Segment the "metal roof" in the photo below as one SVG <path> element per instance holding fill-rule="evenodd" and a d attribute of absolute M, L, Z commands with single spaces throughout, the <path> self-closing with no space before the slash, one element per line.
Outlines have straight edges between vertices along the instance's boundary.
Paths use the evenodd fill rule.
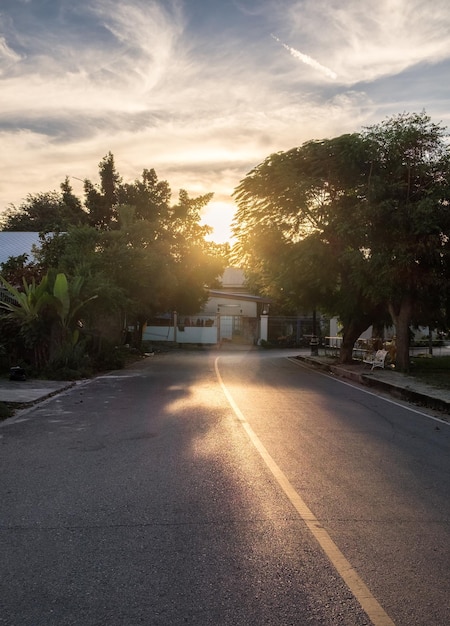
<path fill-rule="evenodd" d="M 39 232 L 0 231 L 0 263 L 4 263 L 12 256 L 16 257 L 27 253 L 29 262 L 33 260 L 32 249 L 33 245 L 40 245 Z"/>
<path fill-rule="evenodd" d="M 215 297 L 219 297 L 229 299 L 235 299 L 249 301 L 265 303 L 271 303 L 271 298 L 263 297 L 251 294 L 239 292 L 240 293 L 234 293 L 227 291 L 209 289 L 210 296 Z"/>

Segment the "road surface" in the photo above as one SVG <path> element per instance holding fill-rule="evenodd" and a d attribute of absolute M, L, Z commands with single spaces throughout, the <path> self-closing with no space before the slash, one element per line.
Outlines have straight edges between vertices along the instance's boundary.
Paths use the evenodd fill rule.
<path fill-rule="evenodd" d="M 90 380 L 3 423 L 0 429 L 0 624 L 11 626 L 222 625 L 441 626 L 450 622 L 450 426 L 360 388 L 308 369 L 288 359 L 286 351 L 177 352 L 155 356 L 124 370 Z"/>

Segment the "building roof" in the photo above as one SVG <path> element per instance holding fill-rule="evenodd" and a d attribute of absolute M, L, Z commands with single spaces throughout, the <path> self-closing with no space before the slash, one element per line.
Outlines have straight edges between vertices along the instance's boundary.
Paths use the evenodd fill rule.
<path fill-rule="evenodd" d="M 210 297 L 215 297 L 227 299 L 239 300 L 256 302 L 265 303 L 271 303 L 271 299 L 269 298 L 241 292 L 233 293 L 228 291 L 224 291 L 211 289 L 209 291 Z"/>
<path fill-rule="evenodd" d="M 30 262 L 33 258 L 32 251 L 33 244 L 39 246 L 40 244 L 39 232 L 0 231 L 0 263 L 6 262 L 11 256 L 16 257 L 24 254 L 28 255 Z"/>
<path fill-rule="evenodd" d="M 240 290 L 245 288 L 245 274 L 243 270 L 239 268 L 233 267 L 229 267 L 225 269 L 221 279 L 223 289 L 232 290 Z"/>

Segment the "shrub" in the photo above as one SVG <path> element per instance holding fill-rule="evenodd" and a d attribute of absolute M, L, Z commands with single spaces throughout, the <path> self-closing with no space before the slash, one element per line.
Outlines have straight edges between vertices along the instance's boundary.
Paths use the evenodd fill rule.
<path fill-rule="evenodd" d="M 76 380 L 89 377 L 93 374 L 90 356 L 86 353 L 84 341 L 81 341 L 73 346 L 71 343 L 64 344 L 48 364 L 43 372 L 46 378 L 50 378 L 54 380 Z"/>
<path fill-rule="evenodd" d="M 129 350 L 124 347 L 119 347 L 109 344 L 104 343 L 100 351 L 93 359 L 93 367 L 95 371 L 106 371 L 125 368 L 127 357 Z"/>

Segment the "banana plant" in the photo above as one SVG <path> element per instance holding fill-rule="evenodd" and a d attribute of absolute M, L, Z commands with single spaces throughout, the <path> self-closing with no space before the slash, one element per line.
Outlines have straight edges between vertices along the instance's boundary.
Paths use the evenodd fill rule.
<path fill-rule="evenodd" d="M 11 296 L 11 301 L 0 301 L 0 307 L 4 309 L 21 323 L 30 323 L 39 318 L 44 308 L 49 305 L 52 299 L 48 289 L 48 276 L 44 276 L 39 284 L 36 284 L 34 277 L 29 285 L 24 277 L 23 282 L 23 292 L 9 283 L 4 278 L 0 276 L 1 285 L 6 289 Z"/>
<path fill-rule="evenodd" d="M 33 349 L 35 354 L 35 362 L 37 366 L 42 366 L 50 344 L 50 351 L 57 350 L 65 344 L 69 344 L 73 347 L 77 344 L 79 337 L 79 331 L 76 327 L 77 316 L 81 308 L 98 296 L 96 295 L 84 300 L 80 300 L 80 294 L 84 279 L 79 276 L 75 277 L 69 282 L 64 273 L 58 273 L 51 289 L 48 275 L 44 276 L 38 285 L 34 280 L 29 284 L 23 279 L 23 290 L 19 290 L 0 276 L 0 282 L 10 295 L 10 301 L 0 301 L 0 307 L 7 311 L 9 316 L 17 320 L 21 328 L 20 332 L 24 339 L 27 346 Z M 56 320 L 58 329 L 54 325 Z"/>
<path fill-rule="evenodd" d="M 7 316 L 17 321 L 20 327 L 19 333 L 26 348 L 32 351 L 35 366 L 40 369 L 44 366 L 48 358 L 49 336 L 49 320 L 47 315 L 53 299 L 48 289 L 48 276 L 43 277 L 38 285 L 34 280 L 29 284 L 23 278 L 23 290 L 18 289 L 0 276 L 0 283 L 10 295 L 10 301 L 0 300 L 0 307 L 6 311 Z"/>
<path fill-rule="evenodd" d="M 53 305 L 62 330 L 63 341 L 69 340 L 73 347 L 77 342 L 79 337 L 79 333 L 78 329 L 73 327 L 77 320 L 77 314 L 87 303 L 99 297 L 94 295 L 80 302 L 79 297 L 84 280 L 82 276 L 77 276 L 72 279 L 70 283 L 64 273 L 58 273 L 55 279 L 53 290 Z"/>

